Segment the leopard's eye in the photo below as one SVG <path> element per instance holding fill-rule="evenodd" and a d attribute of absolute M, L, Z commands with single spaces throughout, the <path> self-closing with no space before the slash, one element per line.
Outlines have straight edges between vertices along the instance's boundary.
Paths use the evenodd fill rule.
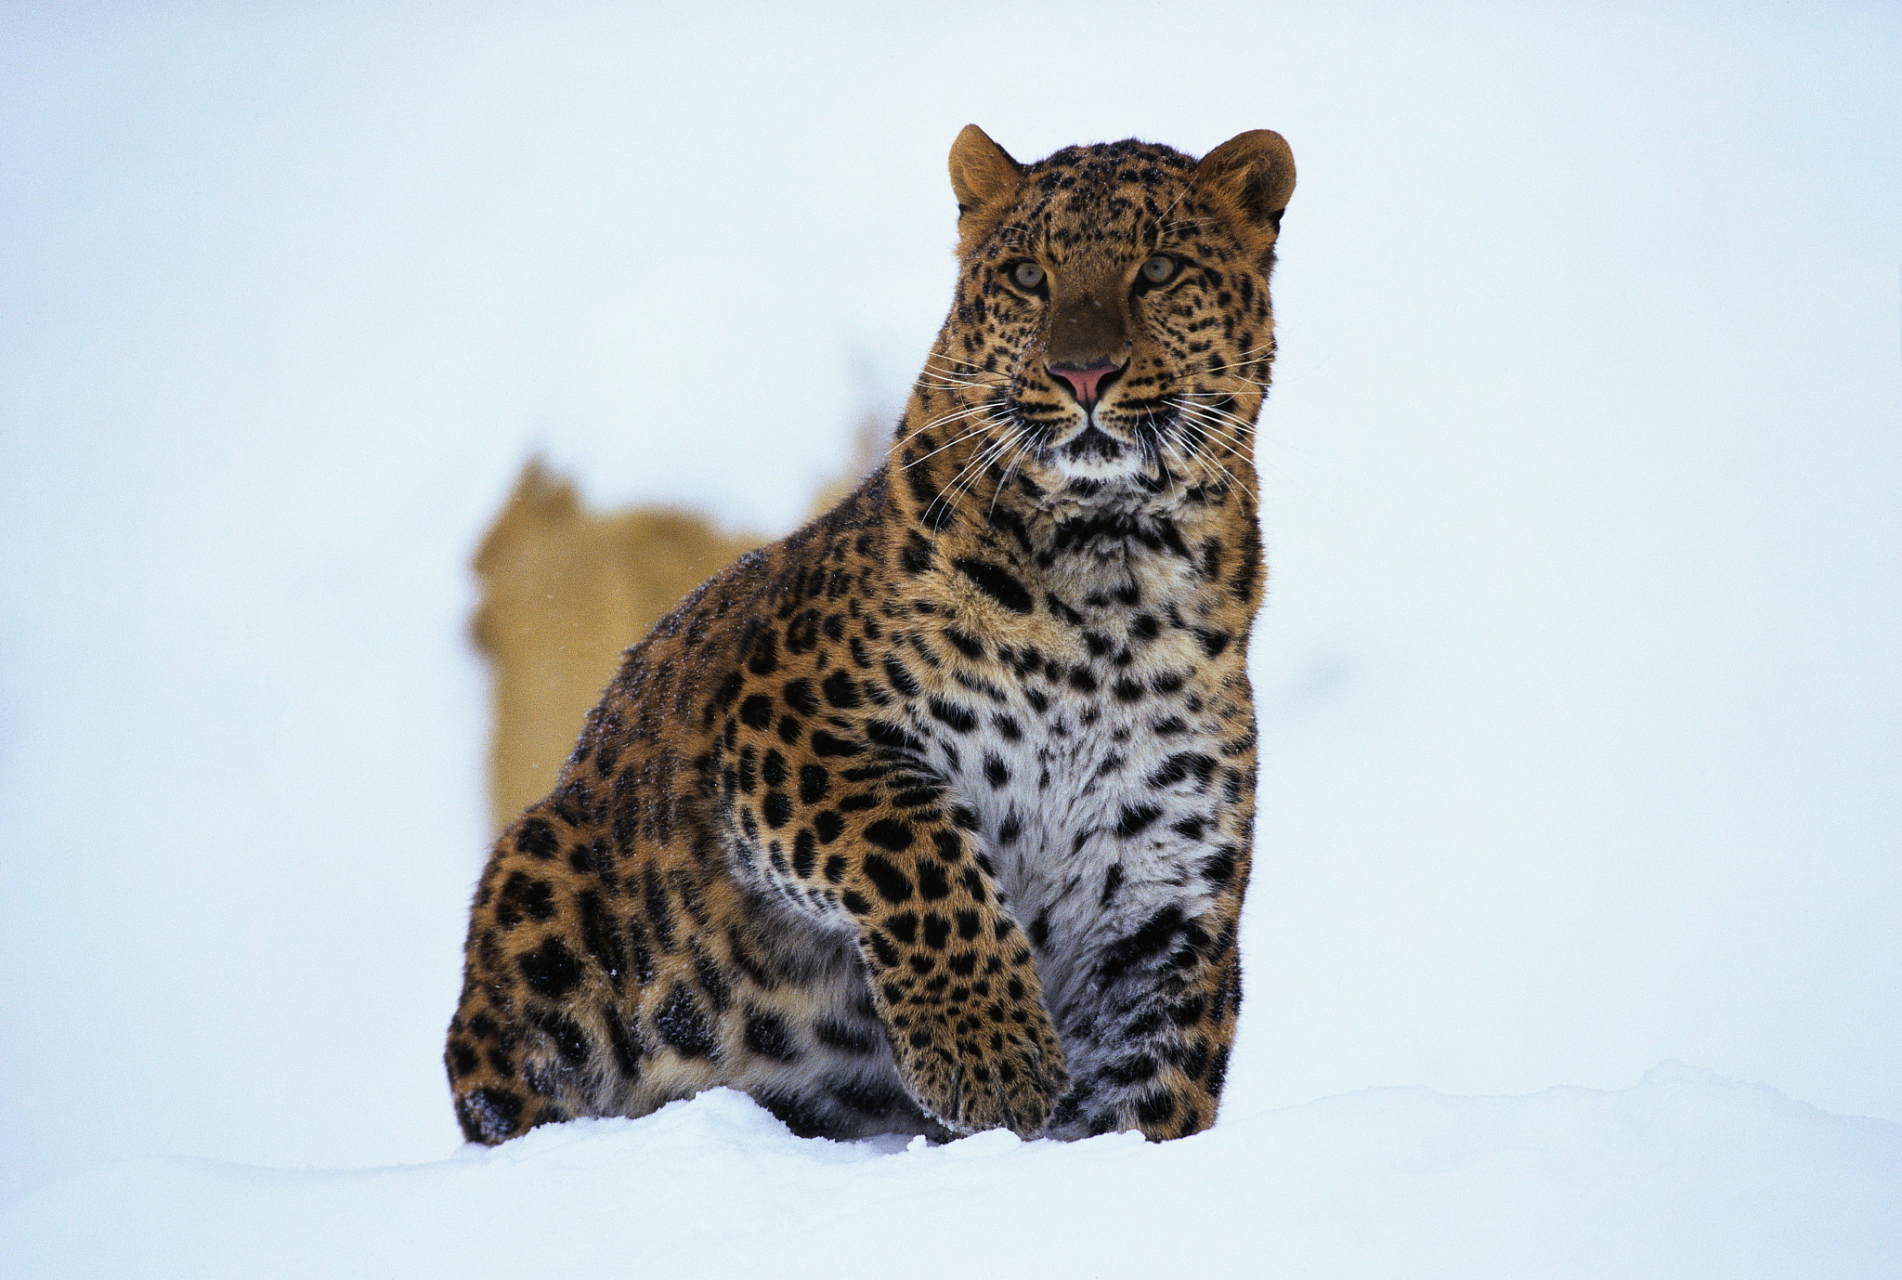
<path fill-rule="evenodd" d="M 1177 272 L 1180 265 L 1178 260 L 1169 254 L 1156 254 L 1146 260 L 1140 269 L 1140 274 L 1144 282 L 1151 285 L 1158 285 L 1168 282 Z"/>
<path fill-rule="evenodd" d="M 1024 261 L 1017 264 L 1012 271 L 1012 277 L 1016 284 L 1023 288 L 1033 290 L 1041 286 L 1045 278 L 1045 271 L 1034 262 Z"/>

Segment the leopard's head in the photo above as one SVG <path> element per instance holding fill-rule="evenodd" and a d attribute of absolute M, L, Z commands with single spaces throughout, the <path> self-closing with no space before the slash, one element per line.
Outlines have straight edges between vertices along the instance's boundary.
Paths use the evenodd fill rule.
<path fill-rule="evenodd" d="M 1035 165 L 1019 164 L 975 125 L 964 128 L 950 154 L 951 180 L 959 204 L 960 268 L 955 303 L 920 385 L 936 445 L 961 439 L 956 455 L 1007 480 L 1014 472 L 1044 488 L 1165 488 L 1181 483 L 1252 483 L 1252 427 L 1268 385 L 1275 342 L 1268 287 L 1280 221 L 1296 181 L 1291 151 L 1278 133 L 1243 132 L 1199 161 L 1166 147 L 1131 141 L 1061 150 Z"/>

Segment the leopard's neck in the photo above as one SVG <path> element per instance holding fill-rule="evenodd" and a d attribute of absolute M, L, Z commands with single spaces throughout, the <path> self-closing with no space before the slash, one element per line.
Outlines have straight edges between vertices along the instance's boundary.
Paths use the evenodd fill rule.
<path fill-rule="evenodd" d="M 910 432 L 901 424 L 888 466 L 887 494 L 894 518 L 894 556 L 900 568 L 918 565 L 929 553 L 944 552 L 949 558 L 974 557 L 1005 565 L 1028 591 L 1115 592 L 1121 584 L 1140 580 L 1153 591 L 1178 578 L 1183 586 L 1216 577 L 1225 561 L 1231 567 L 1259 563 L 1259 538 L 1252 476 L 1186 477 L 1158 465 L 1150 473 L 1106 482 L 1045 475 L 1040 480 L 996 464 L 982 465 L 973 450 L 947 449 L 938 457 L 923 457 L 902 447 Z"/>

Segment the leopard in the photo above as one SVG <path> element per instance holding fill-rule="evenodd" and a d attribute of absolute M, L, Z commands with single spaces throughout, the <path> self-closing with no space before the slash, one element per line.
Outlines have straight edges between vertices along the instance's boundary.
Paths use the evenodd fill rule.
<path fill-rule="evenodd" d="M 541 1125 L 584 1117 L 636 1117 L 717 1086 L 742 1090 L 798 1136 L 850 1140 L 893 1134 L 941 1142 L 989 1129 L 1063 1141 L 1128 1130 L 1162 1141 L 1212 1126 L 1230 1065 L 1243 987 L 1238 932 L 1254 845 L 1257 733 L 1246 655 L 1266 583 L 1253 441 L 1276 349 L 1268 279 L 1296 174 L 1289 144 L 1272 130 L 1245 131 L 1198 158 L 1139 140 L 1072 146 L 1023 164 L 973 124 L 956 137 L 948 162 L 958 212 L 954 299 L 876 470 L 826 514 L 711 577 L 628 651 L 547 796 L 526 808 L 495 842 L 473 896 L 462 987 L 444 1058 L 463 1136 L 492 1146 Z"/>

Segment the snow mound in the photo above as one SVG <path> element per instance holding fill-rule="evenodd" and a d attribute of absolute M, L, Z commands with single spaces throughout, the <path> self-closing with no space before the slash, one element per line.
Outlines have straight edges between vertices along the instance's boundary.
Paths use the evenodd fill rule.
<path fill-rule="evenodd" d="M 990 1132 L 937 1148 L 893 1139 L 846 1144 L 796 1138 L 743 1095 L 719 1089 L 639 1120 L 584 1121 L 540 1130 L 497 1149 L 468 1148 L 439 1163 L 364 1170 L 274 1170 L 197 1160 L 149 1159 L 120 1163 L 45 1188 L 0 1214 L 0 1271 L 16 1276 L 299 1277 L 641 1274 L 802 1277 L 1008 1275 L 1182 1275 L 1183 1257 L 1222 1273 L 1341 1277 L 1891 1277 L 1902 1273 L 1902 1124 L 1829 1115 L 1771 1091 L 1668 1063 L 1620 1093 L 1561 1088 L 1519 1098 L 1463 1098 L 1413 1088 L 1373 1090 L 1227 1120 L 1208 1134 L 1155 1147 L 1127 1134 L 1063 1145 Z"/>

